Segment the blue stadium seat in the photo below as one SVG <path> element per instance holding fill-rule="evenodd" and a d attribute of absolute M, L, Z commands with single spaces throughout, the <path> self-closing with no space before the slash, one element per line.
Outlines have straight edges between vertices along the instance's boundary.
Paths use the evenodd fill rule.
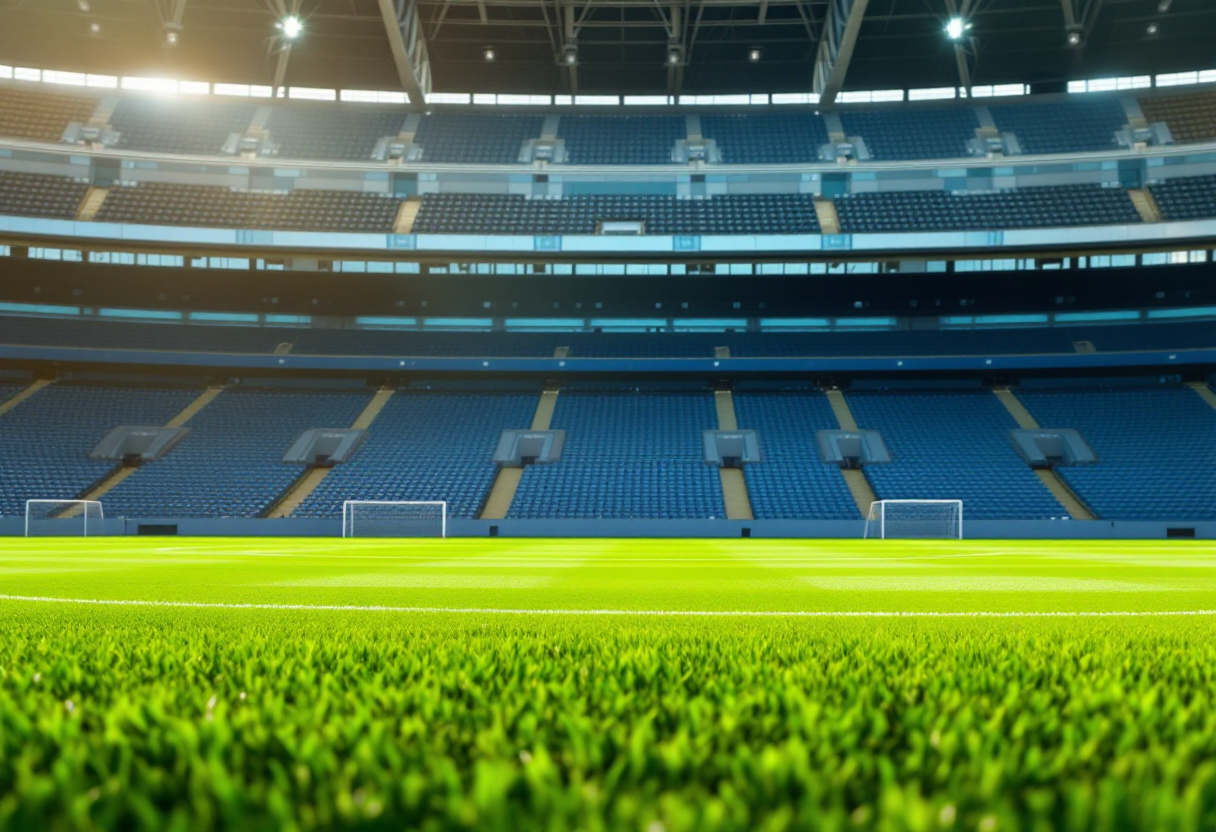
<path fill-rule="evenodd" d="M 506 164 L 518 163 L 523 141 L 540 138 L 544 116 L 512 114 L 503 115 L 451 113 L 437 113 L 424 116 L 413 141 L 422 148 L 422 162 Z"/>
<path fill-rule="evenodd" d="M 289 159 L 305 159 L 369 161 L 379 140 L 386 137 L 396 137 L 401 131 L 406 116 L 401 110 L 365 109 L 350 106 L 338 108 L 322 106 L 307 106 L 285 107 L 275 107 L 267 125 L 278 156 Z"/>
<path fill-rule="evenodd" d="M 124 96 L 110 118 L 110 126 L 120 134 L 118 148 L 178 154 L 219 156 L 225 142 L 232 133 L 244 134 L 250 126 L 258 105 L 244 102 L 216 102 L 186 99 L 178 100 L 137 96 Z"/>
<path fill-rule="evenodd" d="M 1092 152 L 1110 150 L 1116 148 L 1115 133 L 1129 122 L 1118 96 L 1094 95 L 1047 103 L 1018 103 L 1003 105 L 990 105 L 989 110 L 1000 133 L 1013 132 L 1017 137 L 1024 154 L 1053 154 L 1073 152 Z"/>
<path fill-rule="evenodd" d="M 973 108 L 969 107 L 876 111 L 844 110 L 839 114 L 847 137 L 862 136 L 872 158 L 878 160 L 914 160 L 967 157 L 967 143 L 975 138 L 975 130 L 980 126 Z"/>
<path fill-rule="evenodd" d="M 1063 467 L 1056 469 L 1071 488 L 1100 518 L 1131 520 L 1212 520 L 1216 512 L 1216 412 L 1191 389 L 1183 387 L 1127 388 L 1054 390 L 1022 388 L 1017 395 L 1043 427 L 1078 429 L 1096 453 L 1097 464 Z"/>
<path fill-rule="evenodd" d="M 571 164 L 602 165 L 620 165 L 635 164 L 646 165 L 671 164 L 675 142 L 686 137 L 685 119 L 680 116 L 635 116 L 563 115 L 559 121 L 557 137 L 565 141 L 566 161 Z"/>
<path fill-rule="evenodd" d="M 827 127 L 818 115 L 808 112 L 788 112 L 761 114 L 705 114 L 700 117 L 702 134 L 707 140 L 713 138 L 725 164 L 792 164 L 818 161 L 821 146 L 829 142 Z"/>

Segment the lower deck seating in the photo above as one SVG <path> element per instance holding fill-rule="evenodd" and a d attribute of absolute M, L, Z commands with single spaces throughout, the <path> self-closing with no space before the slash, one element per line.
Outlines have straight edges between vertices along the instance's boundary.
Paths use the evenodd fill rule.
<path fill-rule="evenodd" d="M 1216 513 L 1216 411 L 1191 389 L 1184 387 L 1155 387 L 1149 388 L 1045 390 L 1020 389 L 1017 395 L 1043 427 L 1078 429 L 1093 449 L 1098 460 L 1097 464 L 1057 468 L 1061 476 L 1100 518 L 1132 520 L 1211 520 Z"/>
<path fill-rule="evenodd" d="M 475 519 L 492 486 L 497 471 L 493 455 L 502 430 L 528 428 L 539 399 L 539 391 L 533 394 L 400 391 L 389 400 L 351 461 L 334 469 L 314 492 L 295 512 L 295 516 L 340 516 L 344 500 L 440 500 L 448 503 L 449 517 Z"/>
<path fill-rule="evenodd" d="M 857 507 L 838 468 L 821 462 L 815 433 L 820 430 L 837 429 L 838 425 L 826 397 L 818 392 L 735 393 L 734 400 L 739 428 L 758 430 L 763 461 L 743 466 L 754 516 L 758 519 L 857 519 Z"/>
<path fill-rule="evenodd" d="M 25 501 L 31 499 L 74 499 L 114 468 L 114 462 L 89 459 L 90 452 L 113 428 L 125 425 L 160 425 L 168 421 L 198 395 L 199 391 L 186 389 L 92 386 L 59 382 L 41 390 L 0 417 L 0 516 L 19 516 L 23 514 Z"/>
<path fill-rule="evenodd" d="M 892 463 L 867 466 L 864 470 L 879 499 L 958 499 L 963 501 L 965 519 L 1038 519 L 1065 518 L 1069 515 L 1015 451 L 1008 432 L 1019 427 L 991 390 L 938 392 L 849 392 L 846 397 L 859 428 L 880 430 L 892 456 Z"/>
<path fill-rule="evenodd" d="M 284 193 L 234 191 L 222 187 L 155 183 L 141 183 L 134 186 L 112 188 L 96 219 L 102 222 L 250 229 L 336 231 L 356 233 L 387 233 L 391 230 L 401 203 L 399 198 L 362 192 L 299 189 Z"/>
<path fill-rule="evenodd" d="M 0 214 L 6 215 L 63 219 L 74 219 L 78 208 L 88 190 L 88 184 L 74 179 L 0 171 Z"/>
<path fill-rule="evenodd" d="M 281 458 L 301 432 L 313 428 L 348 428 L 371 398 L 369 391 L 335 393 L 288 390 L 228 388 L 189 421 L 190 434 L 162 459 L 144 466 L 105 496 L 106 514 L 136 517 L 256 517 L 264 513 L 303 471 L 303 466 L 283 463 Z"/>
<path fill-rule="evenodd" d="M 650 518 L 673 519 L 726 517 L 717 470 L 703 461 L 701 431 L 717 427 L 712 393 L 623 392 L 566 390 L 560 394 L 551 427 L 568 431 L 561 462 L 526 467 L 509 518 Z"/>
<path fill-rule="evenodd" d="M 944 191 L 915 191 L 859 193 L 834 200 L 842 230 L 847 233 L 885 233 L 1043 228 L 1124 224 L 1139 224 L 1142 220 L 1125 190 L 1095 185 L 1062 185 L 980 193 L 959 193 Z"/>
<path fill-rule="evenodd" d="M 1162 217 L 1165 221 L 1183 221 L 1216 217 L 1216 176 L 1203 176 L 1178 179 L 1169 179 L 1154 185 L 1150 189 L 1160 209 Z"/>
<path fill-rule="evenodd" d="M 531 199 L 524 196 L 444 193 L 425 196 L 413 227 L 415 233 L 448 234 L 595 235 L 604 220 L 644 220 L 647 235 L 690 234 L 818 234 L 819 228 L 812 197 L 796 194 L 736 195 L 699 199 L 681 199 L 663 196 L 621 196 L 593 195 L 551 199 Z"/>
<path fill-rule="evenodd" d="M 20 138 L 58 142 L 71 122 L 85 123 L 89 121 L 97 106 L 97 99 L 87 97 L 36 92 L 0 87 L 0 135 Z"/>

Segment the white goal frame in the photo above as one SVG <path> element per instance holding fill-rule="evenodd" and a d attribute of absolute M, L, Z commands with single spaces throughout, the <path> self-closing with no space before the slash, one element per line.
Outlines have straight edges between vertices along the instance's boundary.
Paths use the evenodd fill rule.
<path fill-rule="evenodd" d="M 948 537 L 939 539 L 963 539 L 964 535 L 964 506 L 962 500 L 914 499 L 891 499 L 871 502 L 869 513 L 867 517 L 863 539 L 887 539 L 886 528 L 887 513 L 886 509 L 888 505 L 949 505 L 957 507 L 957 537 Z M 877 523 L 878 534 L 871 534 L 872 526 Z"/>
<path fill-rule="evenodd" d="M 440 515 L 441 525 L 440 538 L 447 538 L 448 505 L 446 501 L 401 501 L 379 500 L 349 500 L 342 503 L 342 538 L 354 537 L 354 516 L 351 512 L 352 508 L 360 506 L 438 506 L 442 509 Z"/>
<path fill-rule="evenodd" d="M 67 499 L 62 500 L 52 499 L 33 499 L 25 501 L 25 536 L 30 538 L 31 522 L 31 507 L 42 504 L 63 506 L 65 510 L 75 505 L 83 508 L 82 536 L 89 537 L 89 507 L 96 506 L 97 512 L 95 520 L 104 522 L 104 510 L 101 501 L 91 500 Z M 70 515 L 56 518 L 38 518 L 41 519 L 69 519 Z"/>

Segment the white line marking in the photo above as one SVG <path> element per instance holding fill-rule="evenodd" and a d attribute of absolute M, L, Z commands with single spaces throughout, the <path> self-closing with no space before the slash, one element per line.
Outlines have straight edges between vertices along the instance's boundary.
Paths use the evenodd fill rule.
<path fill-rule="evenodd" d="M 529 609 L 411 607 L 372 605 L 328 605 L 160 601 L 154 600 L 80 599 L 0 594 L 0 600 L 19 602 L 110 606 L 250 610 L 471 614 L 534 616 L 634 616 L 661 617 L 762 617 L 785 618 L 1091 618 L 1118 617 L 1197 617 L 1216 616 L 1216 610 L 1148 611 L 1013 611 L 1009 612 L 977 611 L 938 612 L 930 611 L 701 611 L 685 610 Z"/>

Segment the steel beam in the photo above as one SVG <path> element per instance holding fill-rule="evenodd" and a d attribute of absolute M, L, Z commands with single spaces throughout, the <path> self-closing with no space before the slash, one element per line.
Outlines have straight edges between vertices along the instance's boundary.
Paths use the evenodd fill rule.
<path fill-rule="evenodd" d="M 431 77 L 428 48 L 415 0 L 378 0 L 393 57 L 401 84 L 412 106 L 420 107 L 425 106 L 425 97 L 431 87 Z"/>
<path fill-rule="evenodd" d="M 813 90 L 820 95 L 820 104 L 832 104 L 843 86 L 869 0 L 831 0 L 822 31 L 814 69 Z"/>

